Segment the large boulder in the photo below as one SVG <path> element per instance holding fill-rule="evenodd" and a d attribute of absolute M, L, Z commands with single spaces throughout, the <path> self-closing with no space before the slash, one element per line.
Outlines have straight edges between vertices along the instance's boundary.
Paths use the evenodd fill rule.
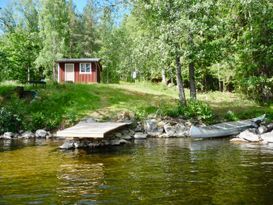
<path fill-rule="evenodd" d="M 146 120 L 144 123 L 144 128 L 146 132 L 148 135 L 156 137 L 156 136 L 160 136 L 163 132 L 163 128 L 161 127 L 159 127 L 158 122 L 156 119 L 148 119 L 150 120 Z"/>
<path fill-rule="evenodd" d="M 38 138 L 46 138 L 47 134 L 47 131 L 46 131 L 42 129 L 38 129 L 37 131 L 36 129 L 35 136 Z"/>

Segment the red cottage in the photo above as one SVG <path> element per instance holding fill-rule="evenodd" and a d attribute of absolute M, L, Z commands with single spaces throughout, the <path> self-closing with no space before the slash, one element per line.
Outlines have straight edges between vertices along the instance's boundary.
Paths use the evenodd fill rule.
<path fill-rule="evenodd" d="M 100 59 L 98 58 L 81 58 L 77 59 L 62 59 L 55 61 L 58 65 L 58 82 L 61 83 L 65 82 L 82 83 L 99 83 L 100 81 L 100 72 L 102 71 L 102 67 L 100 63 Z"/>

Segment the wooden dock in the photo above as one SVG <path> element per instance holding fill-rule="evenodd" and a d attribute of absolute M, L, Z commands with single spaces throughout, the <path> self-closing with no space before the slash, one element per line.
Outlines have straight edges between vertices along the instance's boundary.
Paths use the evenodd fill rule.
<path fill-rule="evenodd" d="M 57 137 L 68 138 L 104 138 L 108 135 L 114 131 L 115 131 L 129 125 L 131 123 L 127 123 L 107 122 L 93 122 L 89 123 L 85 122 L 80 122 L 80 123 L 72 127 L 59 131 L 56 133 Z"/>

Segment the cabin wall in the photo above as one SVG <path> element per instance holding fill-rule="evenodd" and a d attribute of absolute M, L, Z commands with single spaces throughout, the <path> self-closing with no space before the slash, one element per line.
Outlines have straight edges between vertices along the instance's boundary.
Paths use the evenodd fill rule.
<path fill-rule="evenodd" d="M 73 83 L 84 83 L 82 84 L 89 83 L 93 83 L 100 82 L 100 76 L 99 66 L 96 62 L 92 62 L 91 65 L 92 70 L 91 74 L 80 74 L 79 68 L 79 64 L 81 63 L 72 63 L 70 64 L 74 64 L 74 68 L 75 82 Z M 65 82 L 65 64 L 67 63 L 59 63 L 59 82 L 61 83 Z M 81 62 L 84 63 L 86 62 Z"/>

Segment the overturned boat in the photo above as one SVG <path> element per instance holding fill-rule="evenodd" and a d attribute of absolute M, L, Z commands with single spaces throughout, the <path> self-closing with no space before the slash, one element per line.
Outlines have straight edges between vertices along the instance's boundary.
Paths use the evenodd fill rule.
<path fill-rule="evenodd" d="M 261 116 L 256 118 L 246 120 L 231 122 L 220 123 L 218 124 L 203 127 L 191 126 L 190 131 L 190 136 L 193 138 L 205 138 L 222 137 L 227 136 L 236 135 L 245 130 L 249 128 L 257 128 L 260 123 L 265 120 L 265 114 Z"/>

